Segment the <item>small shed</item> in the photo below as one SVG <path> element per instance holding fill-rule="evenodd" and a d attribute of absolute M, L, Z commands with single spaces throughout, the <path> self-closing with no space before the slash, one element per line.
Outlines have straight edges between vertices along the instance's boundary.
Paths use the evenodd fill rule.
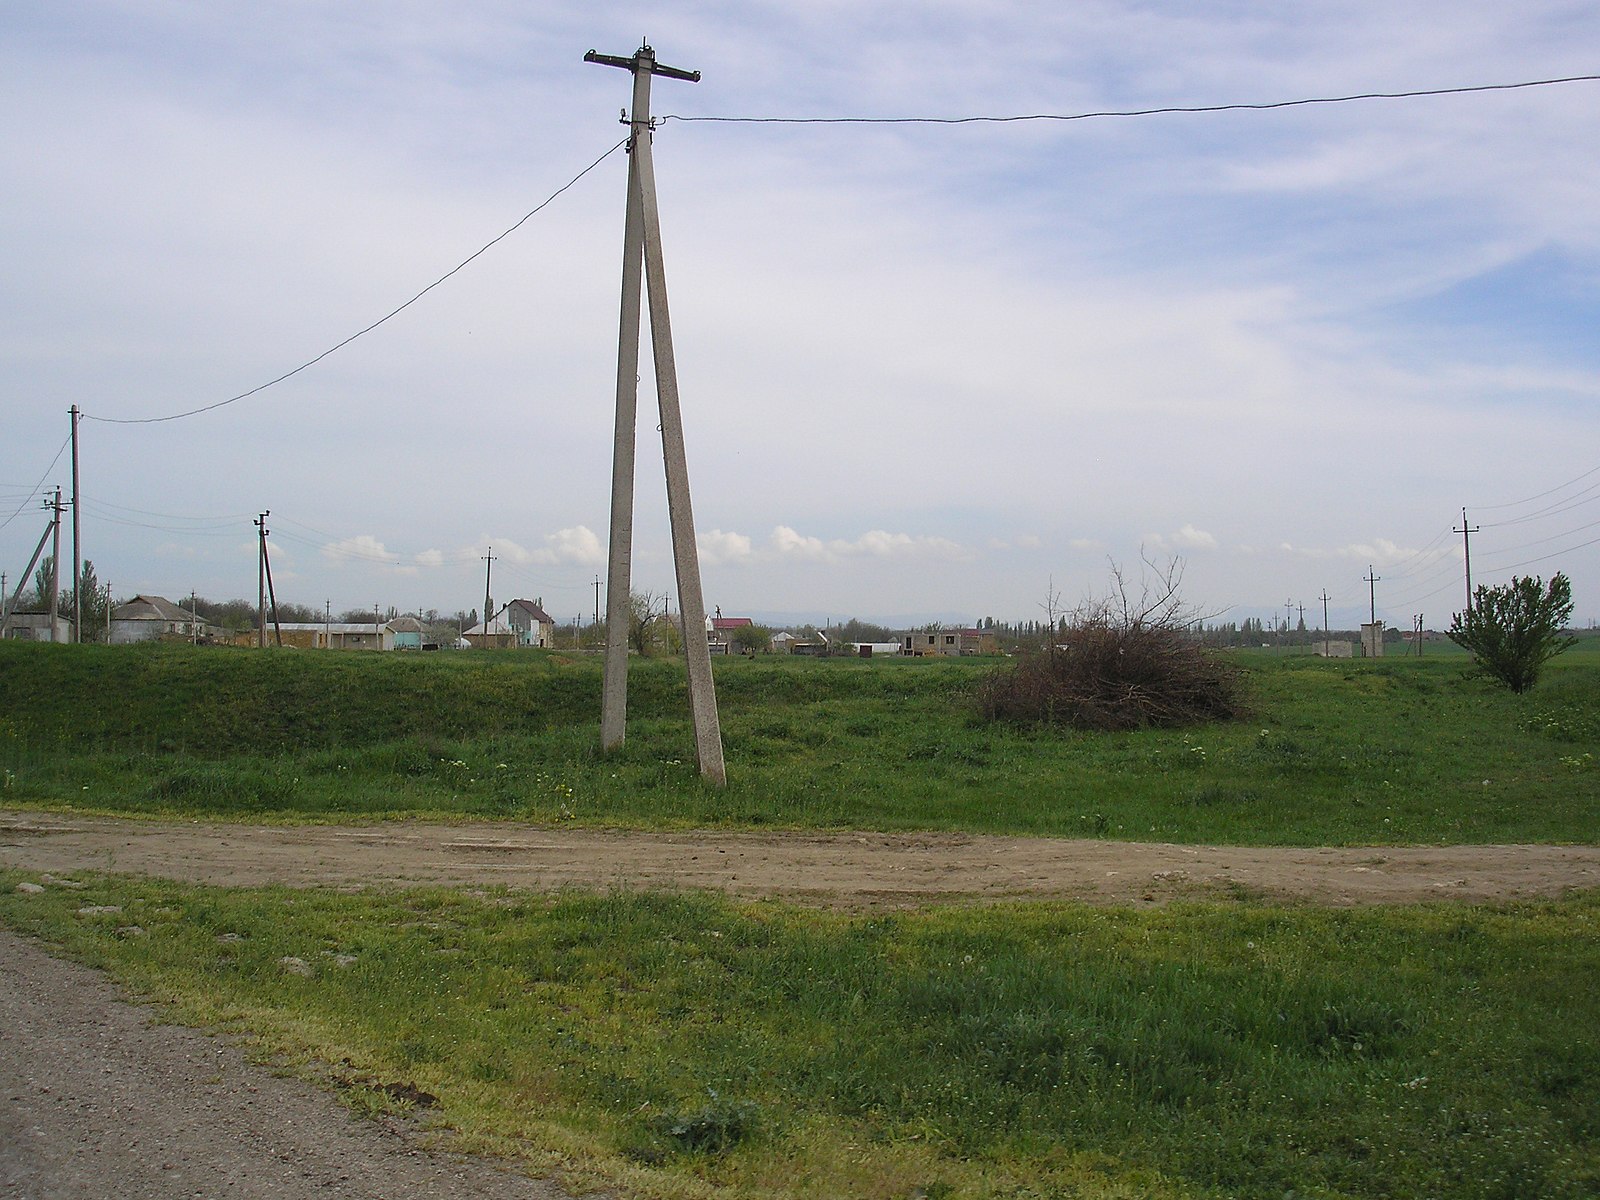
<path fill-rule="evenodd" d="M 52 637 L 52 622 L 48 612 L 12 612 L 6 618 L 0 635 L 8 639 L 63 644 L 71 642 L 71 620 L 64 615 L 58 614 L 54 623 L 54 637 Z"/>

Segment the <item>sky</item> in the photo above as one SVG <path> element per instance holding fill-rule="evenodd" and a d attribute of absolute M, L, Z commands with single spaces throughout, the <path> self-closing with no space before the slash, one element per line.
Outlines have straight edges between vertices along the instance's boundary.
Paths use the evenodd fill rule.
<path fill-rule="evenodd" d="M 1247 111 L 962 124 L 706 122 L 679 117 L 988 117 L 1254 103 L 1600 75 L 1600 9 L 1585 0 L 1252 3 L 1095 0 L 1050 6 L 998 0 L 707 4 L 681 0 L 278 3 L 64 0 L 9 7 L 0 28 L 0 230 L 8 258 L 0 279 L 0 564 L 13 586 L 45 527 L 44 490 L 70 486 L 68 407 L 79 406 L 82 551 L 117 595 L 254 597 L 256 515 L 265 510 L 278 598 L 343 608 L 480 608 L 488 553 L 496 602 L 537 597 L 560 623 L 591 620 L 606 559 L 626 163 L 627 73 L 582 61 L 587 49 L 628 57 L 646 38 L 661 62 L 704 75 L 652 84 L 663 251 L 707 606 L 771 621 L 1031 621 L 1105 593 L 1111 573 L 1180 561 L 1187 601 L 1223 621 L 1255 616 L 1347 627 L 1368 616 L 1443 629 L 1464 600 L 1463 519 L 1475 584 L 1566 572 L 1581 625 L 1600 616 L 1600 82 Z M 642 349 L 633 585 L 675 594 L 648 339 Z M 296 369 L 391 312 L 548 200 L 549 204 L 396 316 L 279 383 L 189 417 Z"/>

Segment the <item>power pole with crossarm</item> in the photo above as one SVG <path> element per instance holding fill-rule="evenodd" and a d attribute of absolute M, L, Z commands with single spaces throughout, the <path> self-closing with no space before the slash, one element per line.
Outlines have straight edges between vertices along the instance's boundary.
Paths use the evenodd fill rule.
<path fill-rule="evenodd" d="M 648 302 L 674 558 L 697 761 L 702 778 L 720 786 L 726 783 L 726 769 L 704 617 L 704 604 L 692 512 L 681 411 L 671 335 L 651 141 L 650 86 L 653 75 L 698 83 L 700 73 L 660 65 L 649 45 L 643 45 L 630 59 L 588 51 L 584 60 L 631 71 L 633 79 L 632 108 L 624 118 L 630 129 L 628 188 L 625 223 L 617 381 L 601 732 L 602 749 L 621 746 L 625 733 L 639 343 L 641 319 L 641 284 Z"/>

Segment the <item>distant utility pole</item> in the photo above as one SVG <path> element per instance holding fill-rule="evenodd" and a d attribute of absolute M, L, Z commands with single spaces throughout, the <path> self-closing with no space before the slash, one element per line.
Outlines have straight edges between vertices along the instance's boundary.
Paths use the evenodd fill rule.
<path fill-rule="evenodd" d="M 1320 597 L 1324 608 L 1324 657 L 1331 657 L 1331 647 L 1329 631 L 1328 605 L 1330 598 L 1325 589 Z"/>
<path fill-rule="evenodd" d="M 1373 567 L 1370 563 L 1368 575 L 1363 577 L 1363 581 L 1369 582 L 1369 623 L 1376 624 L 1375 611 L 1375 583 L 1381 581 L 1382 577 L 1376 577 Z"/>
<path fill-rule="evenodd" d="M 629 146 L 629 170 L 624 239 L 607 598 L 607 632 L 603 687 L 601 739 L 604 750 L 619 747 L 625 738 L 628 640 L 641 294 L 641 275 L 647 291 L 670 519 L 696 755 L 701 776 L 720 787 L 727 779 L 709 652 L 669 313 L 651 140 L 650 88 L 653 75 L 697 83 L 700 73 L 662 66 L 646 43 L 630 59 L 588 52 L 585 61 L 626 69 L 633 77 Z"/>
<path fill-rule="evenodd" d="M 3 632 L 16 603 L 39 561 L 46 543 L 54 534 L 58 537 L 59 521 L 59 510 L 47 499 L 43 504 L 43 508 L 52 514 L 27 565 L 21 575 L 15 592 L 7 599 L 0 591 L 0 632 Z"/>
<path fill-rule="evenodd" d="M 191 589 L 191 645 L 197 645 L 198 629 L 197 597 L 195 590 Z"/>
<path fill-rule="evenodd" d="M 1470 615 L 1473 599 L 1470 563 L 1470 533 L 1481 532 L 1481 527 L 1468 525 L 1467 510 L 1463 506 L 1462 511 L 1462 526 L 1458 529 L 1452 527 L 1452 532 L 1459 533 L 1463 536 L 1466 595 L 1466 605 L 1465 614 Z"/>
<path fill-rule="evenodd" d="M 600 590 L 601 582 L 600 577 L 596 574 L 594 580 L 595 597 L 594 606 L 594 624 L 598 627 L 600 620 Z"/>
<path fill-rule="evenodd" d="M 50 599 L 49 614 L 51 635 L 49 640 L 54 644 L 57 640 L 57 625 L 59 610 L 60 534 L 61 514 L 64 508 L 60 489 L 58 485 L 54 491 L 53 509 L 54 513 L 52 561 L 50 577 Z"/>
<path fill-rule="evenodd" d="M 486 548 L 488 552 L 482 557 L 486 564 L 485 595 L 483 613 L 484 645 L 488 648 L 492 645 L 489 632 L 491 614 L 489 610 L 491 605 L 490 586 L 492 563 L 496 559 L 492 554 L 492 545 Z"/>
<path fill-rule="evenodd" d="M 1289 644 L 1290 616 L 1294 607 L 1294 602 L 1291 600 L 1286 600 L 1285 604 L 1286 612 L 1284 624 L 1284 635 L 1282 640 L 1285 647 Z"/>
<path fill-rule="evenodd" d="M 258 647 L 264 648 L 266 644 L 265 624 L 269 600 L 276 647 L 282 648 L 281 624 L 279 620 L 270 565 L 270 556 L 267 544 L 268 530 L 264 522 L 270 514 L 269 510 L 262 512 L 254 522 L 258 530 L 259 554 L 258 577 Z"/>
<path fill-rule="evenodd" d="M 331 599 L 325 599 L 325 632 L 324 649 L 332 649 L 331 634 Z"/>
<path fill-rule="evenodd" d="M 73 522 L 72 529 L 73 565 L 72 583 L 74 602 L 74 610 L 71 642 L 81 643 L 81 619 L 82 615 L 81 588 L 80 501 L 79 477 L 78 434 L 80 411 L 74 404 L 69 410 L 71 421 L 71 465 Z"/>

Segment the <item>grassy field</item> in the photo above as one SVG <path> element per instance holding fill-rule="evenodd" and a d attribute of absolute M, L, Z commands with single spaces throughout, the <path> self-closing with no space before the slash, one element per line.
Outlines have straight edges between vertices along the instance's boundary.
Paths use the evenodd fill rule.
<path fill-rule="evenodd" d="M 1515 1200 L 1595 1196 L 1600 1177 L 1600 896 L 1500 908 L 1313 910 L 1244 904 L 1183 906 L 1140 912 L 1045 903 L 851 917 L 701 896 L 226 890 L 84 875 L 82 888 L 18 894 L 18 873 L 0 871 L 0 923 L 43 937 L 168 1004 L 179 1019 L 251 1031 L 262 1046 L 339 1088 L 357 1110 L 385 1109 L 417 1089 L 438 1098 L 432 1115 L 470 1147 L 509 1153 L 658 1196 L 821 1197 L 1345 1198 Z"/>
<path fill-rule="evenodd" d="M 993 661 L 734 659 L 716 664 L 731 784 L 723 791 L 703 787 L 694 771 L 681 664 L 670 660 L 633 663 L 628 743 L 614 756 L 598 752 L 599 661 L 554 654 L 349 655 L 175 647 L 47 647 L 0 643 L 0 803 L 193 818 L 342 821 L 398 816 L 511 818 L 550 824 L 962 830 L 1252 844 L 1351 844 L 1592 840 L 1600 821 L 1600 638 L 1554 663 L 1538 689 L 1518 698 L 1477 677 L 1462 657 L 1341 661 L 1243 652 L 1254 714 L 1246 721 L 1191 730 L 1092 735 L 986 725 L 975 719 L 968 694 Z"/>
<path fill-rule="evenodd" d="M 494 1150 L 657 1197 L 1232 1200 L 1588 1197 L 1600 1192 L 1600 894 L 1541 904 L 1328 910 L 1239 902 L 1136 911 L 1039 902 L 854 916 L 707 895 L 222 889 L 99 875 L 22 894 L 20 872 L 0 870 L 0 924 L 48 940 L 165 1004 L 177 1019 L 235 1029 L 370 1112 L 431 1093 L 430 1114 L 466 1148 Z M 1478 680 L 1462 657 L 1343 662 L 1244 652 L 1253 710 L 1249 720 L 1190 731 L 1084 735 L 979 724 L 968 697 L 989 662 L 734 660 L 716 665 L 731 772 L 727 790 L 705 789 L 694 774 L 680 665 L 635 662 L 628 747 L 598 753 L 599 663 L 554 654 L 398 656 L 0 645 L 0 804 L 257 821 L 508 817 L 548 823 L 955 829 L 1274 844 L 1593 840 L 1600 809 L 1600 655 L 1586 643 L 1522 698 Z"/>

